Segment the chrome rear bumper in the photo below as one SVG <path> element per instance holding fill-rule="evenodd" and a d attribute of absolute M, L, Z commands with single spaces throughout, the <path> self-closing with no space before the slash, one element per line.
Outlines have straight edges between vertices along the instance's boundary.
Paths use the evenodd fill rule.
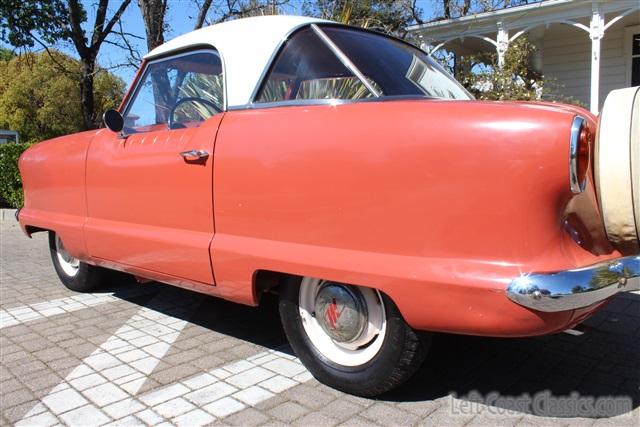
<path fill-rule="evenodd" d="M 602 301 L 620 292 L 640 290 L 640 255 L 634 255 L 606 261 L 582 268 L 549 273 L 536 273 L 519 277 L 512 280 L 506 292 L 509 299 L 523 306 L 536 310 L 546 312 L 554 312 L 570 310 L 589 306 Z"/>

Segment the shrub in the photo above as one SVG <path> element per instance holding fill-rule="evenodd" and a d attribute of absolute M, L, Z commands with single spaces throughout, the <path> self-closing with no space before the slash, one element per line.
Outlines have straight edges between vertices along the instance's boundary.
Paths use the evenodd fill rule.
<path fill-rule="evenodd" d="M 22 206 L 23 202 L 23 195 L 21 179 L 18 168 L 18 161 L 19 157 L 31 144 L 17 144 L 7 143 L 5 144 L 0 144 L 0 198 L 11 207 L 18 208 Z"/>

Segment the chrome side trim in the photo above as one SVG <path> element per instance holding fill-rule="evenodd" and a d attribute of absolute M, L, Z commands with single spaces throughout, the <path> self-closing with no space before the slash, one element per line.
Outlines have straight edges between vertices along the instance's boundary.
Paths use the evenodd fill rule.
<path fill-rule="evenodd" d="M 578 172 L 578 153 L 580 134 L 582 127 L 585 126 L 585 119 L 579 116 L 575 116 L 572 123 L 570 134 L 570 144 L 569 167 L 570 188 L 573 194 L 580 194 L 584 189 L 587 180 L 579 181 Z"/>
<path fill-rule="evenodd" d="M 376 98 L 382 96 L 380 94 L 346 55 L 316 24 L 311 24 L 312 29 L 325 44 L 330 49 L 349 71 L 351 71 Z"/>
<path fill-rule="evenodd" d="M 506 291 L 507 297 L 516 303 L 535 310 L 546 312 L 566 311 L 589 306 L 601 302 L 618 293 L 640 290 L 640 255 L 634 255 L 606 261 L 582 268 L 549 273 L 536 273 L 519 277 L 512 280 Z"/>
<path fill-rule="evenodd" d="M 369 98 L 357 99 L 298 99 L 282 101 L 278 101 L 265 103 L 254 103 L 229 107 L 227 111 L 254 110 L 272 108 L 287 107 L 325 105 L 331 105 L 331 106 L 362 103 L 385 102 L 408 100 L 416 101 L 417 100 L 431 100 L 436 101 L 441 99 L 422 95 L 395 95 L 391 96 L 382 96 L 378 98 L 373 97 Z"/>

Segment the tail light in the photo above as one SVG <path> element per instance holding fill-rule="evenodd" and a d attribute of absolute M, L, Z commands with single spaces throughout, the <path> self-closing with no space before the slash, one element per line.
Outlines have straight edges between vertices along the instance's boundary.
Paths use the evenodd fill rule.
<path fill-rule="evenodd" d="M 590 160 L 590 154 L 591 150 L 590 145 L 591 136 L 588 128 L 585 119 L 577 115 L 573 120 L 570 136 L 570 162 L 569 167 L 570 189 L 575 194 L 581 193 L 585 188 Z"/>

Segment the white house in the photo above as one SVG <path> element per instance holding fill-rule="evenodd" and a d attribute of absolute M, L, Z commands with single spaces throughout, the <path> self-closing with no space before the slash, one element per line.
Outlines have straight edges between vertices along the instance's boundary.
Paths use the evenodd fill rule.
<path fill-rule="evenodd" d="M 640 85 L 640 0 L 547 0 L 541 2 L 409 27 L 409 32 L 420 41 L 424 50 L 431 53 L 443 48 L 457 55 L 469 55 L 490 49 L 496 50 L 500 64 L 509 43 L 524 35 L 539 49 L 533 62 L 536 69 L 560 84 L 562 93 L 590 106 L 591 111 L 598 112 L 607 94 L 614 89 Z"/>

